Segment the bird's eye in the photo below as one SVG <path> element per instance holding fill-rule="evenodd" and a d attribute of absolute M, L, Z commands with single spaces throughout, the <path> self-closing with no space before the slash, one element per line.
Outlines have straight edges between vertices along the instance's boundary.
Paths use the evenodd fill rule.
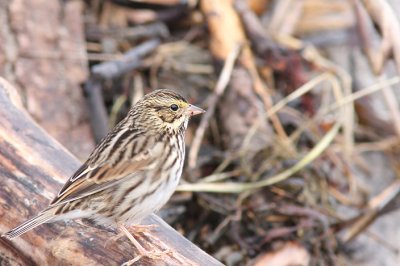
<path fill-rule="evenodd" d="M 178 105 L 174 104 L 173 103 L 170 107 L 171 110 L 173 111 L 177 111 L 179 109 Z"/>

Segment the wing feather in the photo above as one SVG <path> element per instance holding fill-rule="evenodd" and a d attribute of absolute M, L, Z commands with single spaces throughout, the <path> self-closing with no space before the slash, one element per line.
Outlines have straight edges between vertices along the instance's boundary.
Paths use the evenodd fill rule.
<path fill-rule="evenodd" d="M 149 136 L 144 137 L 138 137 L 129 143 L 120 146 L 120 152 L 126 153 L 124 159 L 118 162 L 106 157 L 97 157 L 104 158 L 102 162 L 91 162 L 91 157 L 94 156 L 95 152 L 89 158 L 71 177 L 66 183 L 60 191 L 57 197 L 51 202 L 51 206 L 62 204 L 68 202 L 88 196 L 123 182 L 127 178 L 135 178 L 139 172 L 145 171 L 150 167 L 154 160 L 160 156 L 163 148 L 161 142 L 157 142 L 155 137 Z M 131 150 L 139 146 L 136 152 Z M 141 146 L 146 144 L 146 148 Z"/>

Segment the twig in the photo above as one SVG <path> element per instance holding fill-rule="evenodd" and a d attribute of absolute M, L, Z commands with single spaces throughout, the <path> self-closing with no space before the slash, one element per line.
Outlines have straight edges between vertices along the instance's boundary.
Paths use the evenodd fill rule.
<path fill-rule="evenodd" d="M 247 43 L 247 39 L 245 36 L 244 30 L 237 11 L 233 7 L 233 2 L 229 0 L 211 1 L 213 0 L 204 0 L 200 2 L 202 11 L 205 13 L 210 31 L 211 37 L 210 47 L 214 56 L 218 59 L 226 59 L 233 46 L 237 43 Z M 261 99 L 266 110 L 272 107 L 273 103 L 266 84 L 262 80 L 258 73 L 255 59 L 249 45 L 244 45 L 239 61 L 245 69 L 250 74 L 250 78 L 245 78 L 252 82 L 252 88 L 255 94 L 254 96 L 258 95 Z M 282 139 L 282 143 L 286 144 L 289 141 L 287 135 L 278 117 L 273 115 L 270 120 L 279 138 Z M 294 153 L 294 148 L 286 145 L 285 148 L 292 153 Z M 258 119 L 265 120 L 265 119 L 261 114 L 257 114 Z M 247 88 L 251 88 L 249 84 Z"/>
<path fill-rule="evenodd" d="M 292 167 L 284 171 L 279 174 L 264 180 L 253 182 L 242 183 L 238 182 L 214 183 L 181 184 L 177 189 L 179 191 L 215 192 L 213 193 L 239 193 L 250 190 L 272 185 L 285 180 L 303 168 L 317 158 L 331 143 L 335 137 L 338 133 L 340 128 L 340 123 L 336 123 L 330 130 L 311 151 Z"/>
<path fill-rule="evenodd" d="M 90 61 L 105 61 L 120 60 L 122 59 L 122 55 L 118 54 L 114 54 L 100 53 L 87 53 L 87 59 Z"/>
<path fill-rule="evenodd" d="M 396 96 L 393 90 L 394 89 L 389 86 L 388 86 L 384 88 L 383 87 L 382 92 L 385 100 L 392 117 L 393 121 L 394 127 L 398 136 L 400 137 L 400 115 L 399 104 Z"/>
<path fill-rule="evenodd" d="M 144 94 L 144 83 L 142 74 L 138 73 L 135 73 L 134 78 L 133 76 L 134 82 L 133 88 L 131 88 L 132 92 L 131 101 L 132 106 L 142 98 Z"/>
<path fill-rule="evenodd" d="M 365 235 L 375 241 L 380 244 L 391 252 L 395 254 L 399 254 L 400 250 L 399 249 L 396 245 L 396 243 L 390 243 L 390 240 L 386 239 L 385 240 L 385 236 L 379 234 L 379 231 L 378 233 L 372 232 L 367 230 L 366 232 L 365 230 Z"/>
<path fill-rule="evenodd" d="M 95 138 L 96 142 L 98 142 L 106 135 L 109 130 L 108 123 L 108 119 L 107 112 L 105 107 L 102 92 L 101 83 L 98 79 L 90 78 L 85 84 L 84 90 L 87 96 L 87 100 L 89 108 L 91 120 L 91 124 Z"/>
<path fill-rule="evenodd" d="M 193 4 L 193 1 L 185 0 L 115 0 L 111 1 L 119 5 L 131 8 L 138 9 L 162 10 L 166 8 L 176 7 L 177 6 Z"/>
<path fill-rule="evenodd" d="M 363 8 L 360 2 L 356 2 L 355 8 L 361 42 L 363 45 L 363 49 L 375 74 L 381 74 L 385 62 L 390 55 L 393 55 L 395 63 L 396 63 L 398 72 L 400 72 L 400 40 L 398 36 L 400 29 L 400 24 L 397 17 L 388 3 L 382 0 L 362 0 L 363 3 L 371 17 L 370 18 L 367 13 Z M 394 122 L 393 126 L 398 136 L 400 136 L 400 114 L 399 105 L 396 99 L 396 96 L 391 88 L 389 86 L 382 90 L 383 95 L 388 107 Z M 371 18 L 373 19 L 380 29 L 382 36 L 379 48 L 373 47 L 371 35 L 374 38 L 377 34 L 372 24 Z"/>
<path fill-rule="evenodd" d="M 112 105 L 110 114 L 109 121 L 110 128 L 115 126 L 117 124 L 118 120 L 118 115 L 121 109 L 127 100 L 127 99 L 126 95 L 123 94 L 117 97 L 117 98 Z"/>
<path fill-rule="evenodd" d="M 392 136 L 394 137 L 389 137 L 379 141 L 375 142 L 362 142 L 357 144 L 354 150 L 358 153 L 363 153 L 373 151 L 384 151 L 390 149 L 394 146 L 398 144 L 400 141 L 398 137 L 396 136 Z"/>
<path fill-rule="evenodd" d="M 345 96 L 351 95 L 351 90 L 352 78 L 343 68 L 322 56 L 315 47 L 311 46 L 305 47 L 303 42 L 304 50 L 302 54 L 305 59 L 317 66 L 321 68 L 326 70 L 331 71 L 337 76 L 338 81 L 340 81 L 340 84 L 332 83 L 332 87 L 334 92 L 342 94 Z M 354 106 L 353 101 L 343 106 L 342 114 L 341 114 L 343 121 L 344 140 L 344 144 L 345 155 L 350 156 L 354 145 Z M 334 95 L 338 98 L 343 97 L 338 95 Z"/>
<path fill-rule="evenodd" d="M 324 73 L 314 78 L 306 83 L 289 95 L 273 106 L 265 113 L 267 119 L 268 118 L 269 118 L 275 114 L 284 107 L 288 103 L 293 100 L 303 95 L 309 91 L 322 82 L 325 81 L 330 74 L 326 73 Z M 247 146 L 250 141 L 253 137 L 257 130 L 260 126 L 262 121 L 258 120 L 257 121 L 257 122 L 252 125 L 244 139 L 243 143 L 242 144 L 242 149 Z"/>
<path fill-rule="evenodd" d="M 220 181 L 233 177 L 237 176 L 240 174 L 240 170 L 238 169 L 232 171 L 219 173 L 214 173 L 199 180 L 199 182 L 203 182 L 206 183 Z"/>
<path fill-rule="evenodd" d="M 168 22 L 169 21 L 176 20 L 184 16 L 188 13 L 188 5 L 179 5 L 157 10 L 153 9 L 133 9 L 126 11 L 128 20 L 129 21 L 134 24 L 144 24 L 156 21 Z"/>
<path fill-rule="evenodd" d="M 350 95 L 345 96 L 341 101 L 337 102 L 336 103 L 329 106 L 325 109 L 321 110 L 321 113 L 317 116 L 322 116 L 337 109 L 350 102 L 353 102 L 363 97 L 367 96 L 371 94 L 379 91 L 388 86 L 391 86 L 400 83 L 400 79 L 399 75 L 394 77 L 386 80 L 383 80 L 376 84 L 370 86 L 364 89 L 358 91 Z"/>
<path fill-rule="evenodd" d="M 399 194 L 400 190 L 400 180 L 395 180 L 394 182 L 379 194 L 374 197 L 369 201 L 368 205 L 368 209 L 366 213 L 361 215 L 355 222 L 346 232 L 342 237 L 342 241 L 347 242 L 351 241 L 353 239 L 358 235 L 379 216 L 379 212 L 384 209 L 384 207 L 388 204 Z"/>
<path fill-rule="evenodd" d="M 139 25 L 134 27 L 122 28 L 114 28 L 112 29 L 96 27 L 89 27 L 86 34 L 88 39 L 91 40 L 96 39 L 94 40 L 100 39 L 104 36 L 109 36 L 118 39 L 126 38 L 132 41 L 135 41 L 139 39 L 159 37 L 164 39 L 170 36 L 170 34 L 167 27 L 164 23 L 160 22 L 153 22 L 155 23 L 150 23 L 146 25 Z"/>
<path fill-rule="evenodd" d="M 303 11 L 304 0 L 285 0 L 281 1 L 278 1 L 276 6 L 274 10 L 268 29 L 269 32 L 282 34 L 287 35 L 291 35 L 295 29 L 296 25 L 298 22 Z"/>
<path fill-rule="evenodd" d="M 353 102 L 361 98 L 382 90 L 384 87 L 400 83 L 400 77 L 396 76 L 387 80 L 382 81 L 376 84 L 370 86 L 364 89 L 358 91 L 350 95 L 344 97 L 338 101 L 320 110 L 318 114 L 308 121 L 304 122 L 297 130 L 298 134 L 306 129 L 310 127 L 310 125 L 319 119 L 332 112 L 351 102 Z M 339 153 L 343 151 L 341 147 L 339 148 L 333 148 L 334 151 Z M 275 111 L 279 111 L 275 107 Z M 293 133 L 292 136 L 296 134 L 297 133 Z"/>
<path fill-rule="evenodd" d="M 324 70 L 331 71 L 337 76 L 340 81 L 341 94 L 343 94 L 346 96 L 351 95 L 351 88 L 352 78 L 343 68 L 323 57 L 314 46 L 307 45 L 302 41 L 287 35 L 276 35 L 275 37 L 279 42 L 284 44 L 293 49 L 298 50 L 302 49 L 301 53 L 304 59 L 308 61 L 314 65 Z M 353 135 L 354 137 L 354 106 L 352 102 L 342 108 L 345 115 L 342 114 L 343 124 L 344 138 L 344 142 L 345 154 L 349 157 L 351 153 L 354 145 Z"/>
<path fill-rule="evenodd" d="M 341 99 L 333 104 L 325 108 L 320 110 L 319 114 L 315 117 L 308 123 L 303 124 L 302 128 L 307 128 L 311 123 L 327 114 L 336 110 L 349 103 L 357 100 L 370 94 L 377 92 L 381 90 L 385 87 L 394 85 L 400 82 L 400 77 L 397 76 L 386 80 L 383 80 L 378 83 L 364 89 L 356 92 L 350 95 L 345 96 Z M 266 114 L 267 118 L 279 111 L 282 108 L 290 101 L 295 99 L 311 89 L 323 81 L 332 76 L 331 74 L 322 74 L 305 84 L 272 107 Z M 243 142 L 243 146 L 244 145 L 249 142 L 252 137 L 260 124 L 256 123 L 250 129 Z M 303 130 L 300 127 L 299 131 Z"/>
<path fill-rule="evenodd" d="M 248 36 L 257 53 L 261 55 L 266 55 L 270 53 L 272 56 L 279 57 L 281 47 L 278 46 L 267 33 L 262 25 L 260 20 L 257 16 L 249 7 L 247 1 L 241 0 L 235 2 L 235 7 L 241 18 L 245 29 Z"/>
<path fill-rule="evenodd" d="M 115 61 L 106 62 L 93 66 L 91 71 L 95 76 L 99 76 L 103 78 L 110 79 L 120 76 L 140 66 L 142 58 L 146 55 L 155 50 L 161 42 L 159 39 L 154 39 L 145 42 L 137 46 L 130 50 L 125 54 L 121 60 Z"/>
<path fill-rule="evenodd" d="M 214 115 L 215 110 L 218 100 L 223 93 L 229 82 L 232 71 L 236 60 L 239 54 L 241 49 L 241 45 L 237 44 L 231 52 L 228 57 L 225 63 L 220 75 L 216 86 L 214 92 L 211 96 L 209 100 L 209 105 L 207 111 L 203 116 L 199 126 L 196 131 L 191 147 L 189 154 L 189 158 L 188 165 L 190 169 L 194 169 L 196 167 L 196 163 L 200 146 L 206 129 L 209 123 L 210 118 Z"/>
<path fill-rule="evenodd" d="M 382 34 L 382 40 L 378 48 L 373 49 L 369 46 L 365 47 L 365 51 L 367 55 L 370 60 L 372 67 L 375 73 L 380 73 L 387 58 L 391 55 L 393 55 L 394 60 L 396 63 L 398 72 L 400 72 L 400 40 L 399 36 L 400 28 L 400 23 L 394 12 L 392 8 L 387 1 L 383 0 L 363 0 L 361 1 L 374 21 L 379 27 Z M 359 9 L 361 7 L 356 5 Z M 365 21 L 360 21 L 361 23 Z M 374 52 L 377 50 L 379 52 Z"/>

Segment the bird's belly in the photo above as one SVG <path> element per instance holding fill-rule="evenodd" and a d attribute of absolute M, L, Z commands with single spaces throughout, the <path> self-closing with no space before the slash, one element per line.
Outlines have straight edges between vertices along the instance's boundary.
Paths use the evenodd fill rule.
<path fill-rule="evenodd" d="M 148 182 L 143 182 L 132 194 L 131 198 L 136 200 L 129 200 L 128 202 L 129 206 L 124 204 L 119 207 L 120 211 L 124 211 L 127 207 L 130 211 L 126 211 L 118 218 L 118 222 L 121 222 L 127 225 L 131 225 L 140 223 L 142 219 L 143 219 L 152 213 L 159 210 L 163 205 L 165 205 L 174 192 L 179 182 L 182 170 L 183 169 L 177 169 L 177 171 L 173 171 L 168 178 L 160 179 L 160 181 L 155 183 L 150 184 L 150 179 L 145 180 Z"/>

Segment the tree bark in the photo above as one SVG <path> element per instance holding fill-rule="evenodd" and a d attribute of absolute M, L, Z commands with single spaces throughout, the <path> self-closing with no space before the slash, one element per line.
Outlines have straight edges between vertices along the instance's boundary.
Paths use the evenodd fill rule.
<path fill-rule="evenodd" d="M 0 75 L 16 86 L 22 97 L 24 106 L 36 122 L 80 159 L 86 158 L 94 146 L 94 142 L 89 121 L 89 116 L 82 91 L 81 85 L 87 78 L 87 63 L 83 13 L 84 3 L 78 0 L 65 1 L 29 0 L 1 0 L 0 5 Z"/>
<path fill-rule="evenodd" d="M 5 80 L 0 78 L 0 232 L 3 233 L 36 214 L 46 206 L 64 182 L 80 165 L 79 161 L 35 123 L 28 113 L 23 109 L 21 100 L 13 87 L 8 84 Z M 10 241 L 0 237 L 0 265 L 118 265 L 137 256 L 137 251 L 125 236 L 115 240 L 116 233 L 111 230 L 100 229 L 70 221 L 42 225 L 20 237 Z M 154 214 L 143 223 L 159 225 L 153 232 L 138 239 L 148 251 L 156 251 L 171 250 L 162 261 L 153 261 L 147 258 L 141 259 L 136 265 L 221 265 L 220 263 L 181 236 Z"/>

